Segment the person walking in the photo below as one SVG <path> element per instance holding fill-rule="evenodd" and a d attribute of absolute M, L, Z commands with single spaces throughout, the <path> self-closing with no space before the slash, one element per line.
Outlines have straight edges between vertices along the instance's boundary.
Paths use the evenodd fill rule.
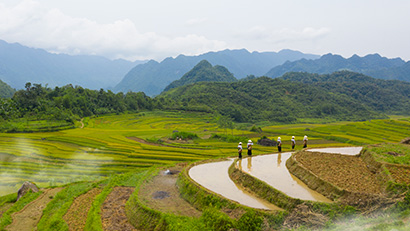
<path fill-rule="evenodd" d="M 253 142 L 250 140 L 248 140 L 247 147 L 248 153 L 247 151 L 249 157 L 250 156 L 252 155 L 252 150 Z"/>
<path fill-rule="evenodd" d="M 307 148 L 307 145 L 308 137 L 305 135 L 303 139 L 303 148 Z"/>
<path fill-rule="evenodd" d="M 282 148 L 280 147 L 282 146 L 281 137 L 278 137 L 277 142 L 278 152 L 281 152 Z"/>
<path fill-rule="evenodd" d="M 295 136 L 292 136 L 291 141 L 292 150 L 296 149 L 295 148 L 296 143 L 295 138 Z"/>
<path fill-rule="evenodd" d="M 240 160 L 242 157 L 242 142 L 239 142 L 238 147 L 238 153 Z"/>

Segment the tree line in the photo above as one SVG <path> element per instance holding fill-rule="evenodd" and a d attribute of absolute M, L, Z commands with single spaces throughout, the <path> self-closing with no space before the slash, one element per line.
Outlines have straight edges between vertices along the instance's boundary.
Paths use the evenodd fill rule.
<path fill-rule="evenodd" d="M 186 85 L 172 89 L 152 98 L 147 96 L 142 92 L 114 93 L 109 90 L 92 90 L 70 85 L 52 88 L 36 84 L 27 83 L 24 89 L 16 92 L 11 99 L 0 98 L 0 120 L 11 120 L 21 118 L 26 118 L 32 120 L 63 120 L 71 123 L 83 117 L 113 113 L 135 112 L 143 110 L 176 110 L 206 112 L 221 116 L 224 128 L 230 128 L 232 122 L 254 122 L 267 121 L 281 123 L 293 123 L 305 118 L 329 121 L 354 121 L 381 118 L 387 118 L 386 114 L 395 114 L 410 115 L 410 83 L 395 81 L 377 80 L 360 74 L 349 72 L 338 72 L 330 75 L 320 75 L 304 73 L 288 73 L 281 78 L 255 77 L 235 82 L 200 82 Z"/>

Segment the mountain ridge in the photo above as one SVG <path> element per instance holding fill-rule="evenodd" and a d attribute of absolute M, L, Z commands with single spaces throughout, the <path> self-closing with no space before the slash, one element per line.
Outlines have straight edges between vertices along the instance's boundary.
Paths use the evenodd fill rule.
<path fill-rule="evenodd" d="M 408 65 L 405 61 L 400 58 L 389 59 L 378 54 L 370 54 L 363 57 L 356 55 L 346 59 L 339 55 L 329 54 L 322 55 L 319 59 L 313 60 L 309 60 L 303 59 L 291 62 L 285 62 L 284 64 L 274 67 L 266 73 L 266 76 L 274 78 L 279 77 L 288 72 L 304 72 L 322 74 L 329 74 L 337 71 L 346 70 L 360 73 L 381 79 L 395 79 L 407 81 L 410 81 L 410 67 L 408 72 L 402 76 L 394 76 L 391 70 L 401 70 L 402 67 Z M 406 72 L 406 69 L 401 72 Z"/>
<path fill-rule="evenodd" d="M 92 89 L 96 89 L 112 87 L 120 81 L 129 70 L 141 61 L 132 62 L 124 60 L 110 60 L 101 56 L 93 56 L 81 55 L 75 56 L 64 54 L 56 54 L 50 53 L 42 49 L 26 47 L 18 43 L 8 43 L 0 39 L 0 73 L 1 79 L 12 87 L 18 89 L 23 89 L 26 82 L 39 83 L 53 87 L 67 85 L 67 84 L 78 85 Z"/>
<path fill-rule="evenodd" d="M 250 52 L 245 49 L 235 50 L 226 50 L 215 52 L 210 52 L 195 56 L 180 55 L 175 58 L 169 57 L 165 59 L 161 62 L 151 61 L 145 64 L 138 65 L 125 75 L 122 81 L 113 89 L 115 92 L 142 91 L 151 96 L 157 95 L 161 93 L 163 89 L 173 81 L 180 78 L 202 60 L 204 59 L 213 65 L 220 65 L 225 67 L 238 79 L 244 78 L 248 75 L 262 75 L 272 67 L 280 64 L 290 59 L 294 60 L 302 58 L 318 58 L 318 55 L 304 54 L 298 51 L 284 50 L 277 52 Z"/>

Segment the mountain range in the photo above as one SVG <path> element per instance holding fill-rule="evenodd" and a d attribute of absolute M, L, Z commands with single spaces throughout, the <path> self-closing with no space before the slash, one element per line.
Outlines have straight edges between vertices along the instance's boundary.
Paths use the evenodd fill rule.
<path fill-rule="evenodd" d="M 361 57 L 354 55 L 350 58 L 346 59 L 339 55 L 327 54 L 318 59 L 312 60 L 303 59 L 295 61 L 288 61 L 281 65 L 274 67 L 266 73 L 266 76 L 274 78 L 279 77 L 288 72 L 302 72 L 322 74 L 329 74 L 337 71 L 346 70 L 361 73 L 375 78 L 384 79 L 393 79 L 406 81 L 410 81 L 410 62 L 406 62 L 399 58 L 390 59 L 382 57 L 378 54 L 374 54 Z"/>
<path fill-rule="evenodd" d="M 190 56 L 180 55 L 175 58 L 166 58 L 160 63 L 152 60 L 144 64 L 138 65 L 131 70 L 117 86 L 113 89 L 115 92 L 142 91 L 151 96 L 158 95 L 172 82 L 179 79 L 202 60 L 206 60 L 213 65 L 220 65 L 226 67 L 238 80 L 249 75 L 263 75 L 273 67 L 282 64 L 288 60 L 292 61 L 302 59 L 316 59 L 321 57 L 317 55 L 305 54 L 298 51 L 287 50 L 283 50 L 279 52 L 250 52 L 244 49 L 239 50 L 227 50 L 216 52 L 211 52 L 196 56 Z"/>
<path fill-rule="evenodd" d="M 171 82 L 178 80 L 194 67 L 202 60 L 206 60 L 212 65 L 223 66 L 236 78 L 249 80 L 258 76 L 279 77 L 288 72 L 303 72 L 323 74 L 329 74 L 336 71 L 347 70 L 382 79 L 396 79 L 410 82 L 410 62 L 406 62 L 400 58 L 390 59 L 374 54 L 361 57 L 354 55 L 347 59 L 339 55 L 328 54 L 321 56 L 302 53 L 298 51 L 284 50 L 277 52 L 250 52 L 244 49 L 238 50 L 227 50 L 207 53 L 195 56 L 180 55 L 175 58 L 169 57 L 160 62 L 154 61 L 138 61 L 132 62 L 124 60 L 111 60 L 98 56 L 87 56 L 83 55 L 75 56 L 49 53 L 44 50 L 31 48 L 16 43 L 12 44 L 0 40 L 0 79 L 15 89 L 23 89 L 26 82 L 42 84 L 51 87 L 71 84 L 90 89 L 110 89 L 116 92 L 143 92 L 149 96 L 159 95 Z"/>
<path fill-rule="evenodd" d="M 124 60 L 112 60 L 99 56 L 92 56 L 80 55 L 74 56 L 63 54 L 53 54 L 41 49 L 30 48 L 16 43 L 11 44 L 4 41 L 0 40 L 0 80 L 8 84 L 13 88 L 20 89 L 24 88 L 26 82 L 48 85 L 50 87 L 68 85 L 66 84 L 78 85 L 92 89 L 96 89 L 112 87 L 120 81 L 128 71 L 138 64 L 145 63 L 141 61 L 132 62 Z"/>

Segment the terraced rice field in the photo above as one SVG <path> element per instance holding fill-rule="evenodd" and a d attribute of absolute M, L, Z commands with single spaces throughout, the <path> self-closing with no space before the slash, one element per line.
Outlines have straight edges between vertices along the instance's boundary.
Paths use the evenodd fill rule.
<path fill-rule="evenodd" d="M 213 139 L 207 139 L 212 133 L 225 133 L 223 129 L 218 129 L 212 115 L 157 111 L 135 114 L 115 115 L 84 119 L 85 127 L 55 132 L 41 133 L 0 133 L 0 196 L 16 191 L 23 182 L 28 180 L 34 182 L 41 187 L 51 186 L 86 180 L 90 181 L 103 178 L 118 173 L 125 173 L 140 168 L 145 168 L 155 165 L 165 165 L 177 162 L 198 160 L 224 156 L 236 156 L 236 143 L 229 143 Z M 255 144 L 258 137 L 265 135 L 275 139 L 277 135 L 282 135 L 282 140 L 289 140 L 292 135 L 296 135 L 300 139 L 306 133 L 309 137 L 309 145 L 318 147 L 327 146 L 346 146 L 346 143 L 361 144 L 399 141 L 410 133 L 410 124 L 409 119 L 405 120 L 382 120 L 351 123 L 286 125 L 263 127 L 264 134 L 250 132 L 246 130 L 228 130 L 231 134 L 252 137 Z M 195 133 L 202 139 L 187 141 L 171 142 L 167 140 L 175 130 Z M 161 139 L 166 142 L 167 146 L 160 146 L 137 142 L 126 137 L 136 137 L 144 139 Z M 255 145 L 253 153 L 257 154 L 274 152 L 275 148 Z M 301 149 L 301 141 L 298 140 L 297 149 Z M 284 150 L 288 149 L 285 142 Z"/>

